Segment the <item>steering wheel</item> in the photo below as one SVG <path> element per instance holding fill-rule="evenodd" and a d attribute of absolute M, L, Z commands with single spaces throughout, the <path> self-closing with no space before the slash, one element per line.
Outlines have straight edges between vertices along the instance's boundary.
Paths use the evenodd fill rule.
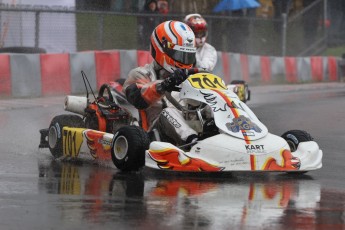
<path fill-rule="evenodd" d="M 180 104 L 176 99 L 172 97 L 171 92 L 165 92 L 165 95 L 169 102 L 173 104 L 178 110 L 186 112 L 196 112 L 201 110 L 206 107 L 206 105 L 205 103 L 201 103 L 199 104 L 201 105 L 196 108 L 191 110 Z M 186 72 L 187 77 L 186 79 L 191 75 L 198 73 L 208 73 L 210 72 L 202 68 L 190 68 L 192 69 L 187 69 Z M 176 90 L 173 91 L 180 91 L 180 88 L 176 87 Z"/>
<path fill-rule="evenodd" d="M 170 92 L 165 92 L 165 95 L 168 101 L 174 105 L 177 109 L 183 112 L 193 112 L 191 113 L 199 111 L 205 108 L 207 104 L 200 102 L 200 104 L 197 108 L 193 109 L 189 109 L 182 105 L 172 96 Z"/>

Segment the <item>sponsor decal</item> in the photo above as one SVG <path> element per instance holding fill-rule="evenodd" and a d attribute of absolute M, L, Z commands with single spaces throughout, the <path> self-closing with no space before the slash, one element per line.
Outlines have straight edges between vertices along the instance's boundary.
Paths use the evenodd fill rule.
<path fill-rule="evenodd" d="M 252 132 L 248 132 L 249 130 L 253 130 L 256 132 L 260 133 L 262 132 L 261 128 L 253 122 L 248 118 L 242 115 L 241 115 L 238 117 L 233 119 L 233 122 L 229 123 L 226 123 L 226 126 L 230 131 L 235 132 L 244 131 L 246 137 L 247 136 L 252 136 L 255 134 Z"/>
<path fill-rule="evenodd" d="M 175 44 L 168 42 L 167 44 L 168 48 L 173 49 L 175 46 Z"/>
<path fill-rule="evenodd" d="M 251 153 L 249 154 L 256 153 L 264 153 L 266 152 L 264 146 L 265 145 L 260 145 L 246 144 L 245 146 L 247 153 Z"/>
<path fill-rule="evenodd" d="M 83 133 L 87 141 L 87 145 L 90 151 L 91 156 L 95 158 L 102 159 L 106 160 L 111 159 L 110 150 L 111 152 L 111 144 L 110 142 L 103 139 L 103 134 L 105 133 L 94 130 L 87 130 Z M 117 134 L 118 136 L 118 131 Z"/>
<path fill-rule="evenodd" d="M 179 50 L 180 51 L 191 52 L 195 52 L 196 51 L 194 47 L 189 47 L 191 48 L 185 47 L 179 47 L 178 51 Z M 187 43 L 186 45 L 188 45 Z"/>
<path fill-rule="evenodd" d="M 202 148 L 198 147 L 195 149 L 195 153 L 200 153 L 201 151 L 201 149 Z"/>
<path fill-rule="evenodd" d="M 181 124 L 173 117 L 165 110 L 163 110 L 162 113 L 163 116 L 167 119 L 170 124 L 171 124 L 176 128 L 180 128 L 181 126 Z"/>
<path fill-rule="evenodd" d="M 245 167 L 244 166 L 249 164 L 249 162 L 243 157 L 239 157 L 241 158 L 237 158 L 229 160 L 222 161 L 219 163 L 233 167 L 234 166 L 241 166 Z"/>
<path fill-rule="evenodd" d="M 112 143 L 110 143 L 112 142 L 104 139 L 99 139 L 98 142 L 103 145 L 106 145 L 111 146 Z"/>
<path fill-rule="evenodd" d="M 244 131 L 242 132 L 243 136 L 255 136 L 255 133 L 250 131 L 248 132 L 249 131 Z"/>

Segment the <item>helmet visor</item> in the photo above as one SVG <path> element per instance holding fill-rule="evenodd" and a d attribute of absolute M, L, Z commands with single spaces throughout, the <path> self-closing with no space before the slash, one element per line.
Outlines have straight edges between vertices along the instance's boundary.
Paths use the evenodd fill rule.
<path fill-rule="evenodd" d="M 195 63 L 196 59 L 195 55 L 196 53 L 196 48 L 194 47 L 188 47 L 180 46 L 169 43 L 168 45 L 169 46 L 165 48 L 165 52 L 169 57 L 178 62 L 186 65 L 190 65 Z"/>

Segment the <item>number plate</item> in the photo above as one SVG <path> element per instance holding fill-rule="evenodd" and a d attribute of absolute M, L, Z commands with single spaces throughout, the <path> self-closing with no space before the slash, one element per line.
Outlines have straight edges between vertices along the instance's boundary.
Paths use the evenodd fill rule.
<path fill-rule="evenodd" d="M 215 75 L 207 73 L 199 73 L 189 77 L 188 79 L 190 83 L 194 88 L 201 89 L 211 89 L 226 90 L 227 88 L 221 78 Z"/>
<path fill-rule="evenodd" d="M 64 127 L 63 130 L 63 155 L 65 156 L 69 156 L 73 158 L 75 158 L 78 156 L 80 149 L 81 145 L 83 142 L 83 131 L 86 129 L 82 128 L 74 128 Z"/>

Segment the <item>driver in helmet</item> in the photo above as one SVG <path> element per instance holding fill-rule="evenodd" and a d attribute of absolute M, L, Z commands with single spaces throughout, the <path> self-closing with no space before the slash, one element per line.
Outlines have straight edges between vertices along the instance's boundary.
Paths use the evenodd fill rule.
<path fill-rule="evenodd" d="M 195 66 L 199 68 L 203 68 L 210 72 L 212 72 L 217 62 L 217 53 L 214 47 L 208 43 L 206 43 L 206 41 L 208 33 L 207 24 L 204 18 L 199 14 L 189 14 L 184 18 L 184 22 L 192 29 L 195 35 L 196 39 L 196 45 L 197 49 L 196 54 L 196 64 Z"/>
<path fill-rule="evenodd" d="M 174 88 L 182 83 L 186 78 L 186 69 L 192 68 L 195 61 L 195 55 L 196 51 L 194 34 L 190 27 L 184 23 L 177 21 L 165 21 L 157 26 L 154 30 L 151 36 L 150 52 L 153 58 L 153 62 L 142 67 L 138 67 L 130 71 L 128 77 L 123 86 L 123 90 L 129 102 L 139 110 L 141 118 L 142 126 L 145 130 L 153 125 L 158 129 L 161 136 L 165 141 L 172 141 L 176 144 L 185 144 L 197 141 L 197 134 L 195 130 L 189 127 L 183 117 L 182 113 L 164 99 L 165 92 L 171 92 Z M 176 98 L 178 95 L 172 95 Z"/>

